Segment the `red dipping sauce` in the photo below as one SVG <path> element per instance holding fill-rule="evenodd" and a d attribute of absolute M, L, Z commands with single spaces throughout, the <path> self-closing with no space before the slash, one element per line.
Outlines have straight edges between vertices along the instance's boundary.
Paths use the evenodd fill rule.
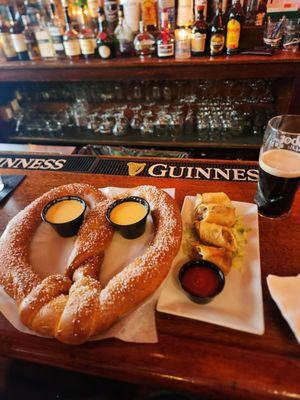
<path fill-rule="evenodd" d="M 224 289 L 225 281 L 225 277 L 221 269 L 214 264 L 206 260 L 192 260 L 182 266 L 179 271 L 178 277 L 182 288 L 187 296 L 193 301 L 197 303 L 204 304 L 209 302 Z"/>
<path fill-rule="evenodd" d="M 181 279 L 181 283 L 184 289 L 194 296 L 205 297 L 210 297 L 214 295 L 218 291 L 220 284 L 219 278 L 213 270 L 207 267 L 194 266 L 187 269 L 183 275 Z"/>

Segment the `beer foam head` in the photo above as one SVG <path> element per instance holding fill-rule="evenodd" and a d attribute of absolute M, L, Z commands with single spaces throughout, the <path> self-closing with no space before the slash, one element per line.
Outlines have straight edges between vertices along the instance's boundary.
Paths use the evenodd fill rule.
<path fill-rule="evenodd" d="M 288 150 L 284 149 L 273 149 L 265 152 L 260 155 L 259 166 L 266 172 L 274 176 L 285 178 L 295 178 L 300 177 L 300 154 L 293 151 Z"/>

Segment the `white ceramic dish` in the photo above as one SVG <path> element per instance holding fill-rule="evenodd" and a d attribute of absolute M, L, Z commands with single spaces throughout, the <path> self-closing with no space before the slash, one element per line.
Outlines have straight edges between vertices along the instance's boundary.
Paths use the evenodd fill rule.
<path fill-rule="evenodd" d="M 244 265 L 242 271 L 232 268 L 227 276 L 224 290 L 214 300 L 209 303 L 204 305 L 200 305 L 193 302 L 184 294 L 178 283 L 177 277 L 179 268 L 189 260 L 181 248 L 173 264 L 172 268 L 161 293 L 157 306 L 158 311 L 184 317 L 207 322 L 255 334 L 263 335 L 264 331 L 264 322 L 260 263 L 259 242 L 258 219 L 257 207 L 255 204 L 239 202 L 232 202 L 236 209 L 237 214 L 242 216 L 245 227 L 251 229 L 248 233 L 244 261 Z M 192 225 L 192 219 L 195 197 L 186 195 L 181 213 L 182 215 L 184 230 Z"/>

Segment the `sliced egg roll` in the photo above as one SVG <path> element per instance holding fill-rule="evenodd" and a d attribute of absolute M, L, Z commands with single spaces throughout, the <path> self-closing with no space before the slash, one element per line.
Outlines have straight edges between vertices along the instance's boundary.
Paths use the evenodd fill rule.
<path fill-rule="evenodd" d="M 198 242 L 192 243 L 195 257 L 211 262 L 217 266 L 222 270 L 225 275 L 229 273 L 232 263 L 232 253 L 230 250 L 223 248 L 208 246 L 202 244 Z"/>
<path fill-rule="evenodd" d="M 199 221 L 209 222 L 210 223 L 215 223 L 224 226 L 230 227 L 234 225 L 236 221 L 235 209 L 233 207 L 221 204 L 214 204 L 205 204 L 199 205 L 195 211 L 195 219 Z"/>
<path fill-rule="evenodd" d="M 229 228 L 213 223 L 211 223 L 200 221 L 194 221 L 194 225 L 200 239 L 203 243 L 219 247 L 223 247 L 234 252 L 237 248 L 237 246 L 235 238 L 233 234 Z"/>

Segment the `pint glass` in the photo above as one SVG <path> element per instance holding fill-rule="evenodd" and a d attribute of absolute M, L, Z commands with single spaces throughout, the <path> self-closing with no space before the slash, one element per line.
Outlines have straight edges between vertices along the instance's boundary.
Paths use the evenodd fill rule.
<path fill-rule="evenodd" d="M 274 218 L 287 214 L 290 210 L 298 187 L 300 175 L 300 115 L 283 115 L 272 118 L 268 123 L 260 152 L 259 161 L 259 175 L 258 190 L 255 197 L 255 201 L 258 206 L 259 213 L 264 216 Z"/>

